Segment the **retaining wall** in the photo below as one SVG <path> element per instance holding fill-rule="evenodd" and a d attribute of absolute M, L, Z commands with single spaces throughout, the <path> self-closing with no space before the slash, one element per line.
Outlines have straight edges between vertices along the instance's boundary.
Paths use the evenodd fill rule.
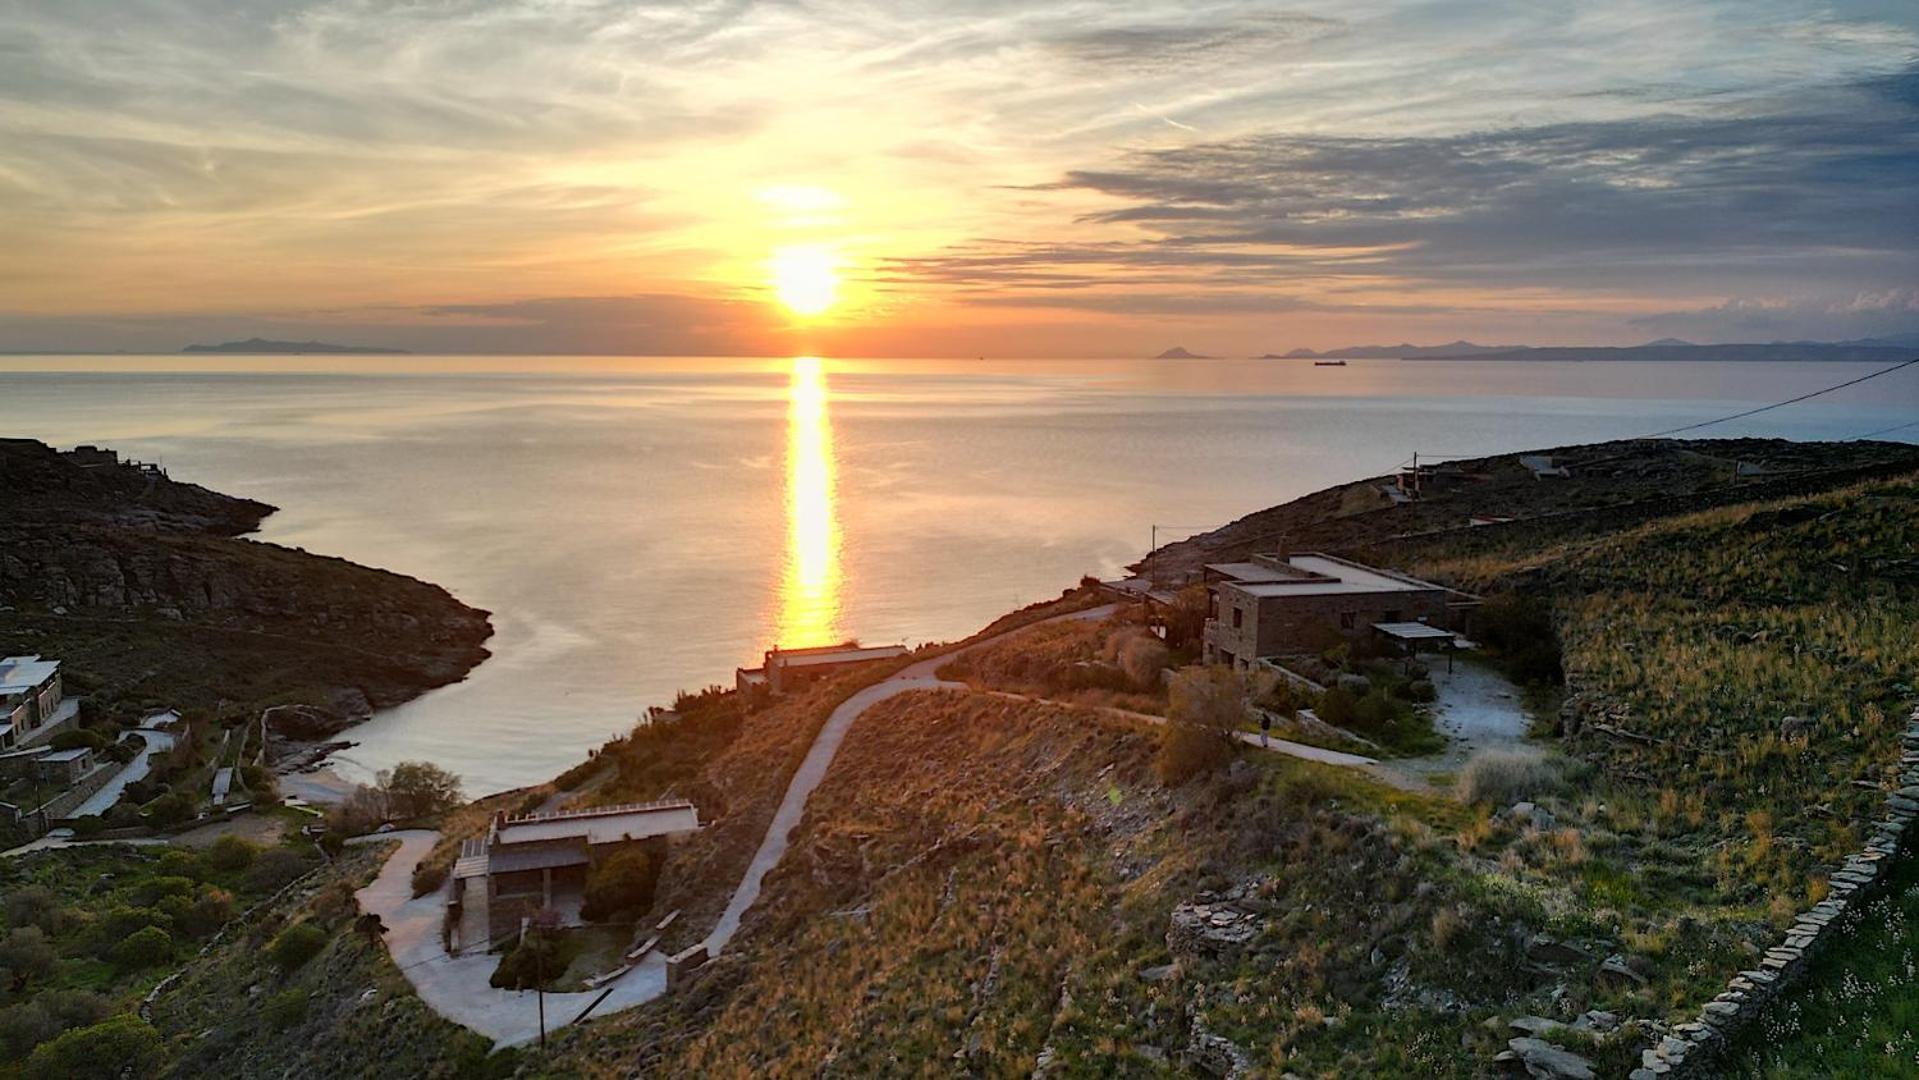
<path fill-rule="evenodd" d="M 1812 962 L 1838 936 L 1841 917 L 1880 893 L 1895 858 L 1919 812 L 1919 709 L 1914 709 L 1902 739 L 1898 787 L 1885 797 L 1884 816 L 1873 824 L 1869 841 L 1829 878 L 1830 895 L 1797 918 L 1782 942 L 1767 951 L 1758 967 L 1735 975 L 1724 992 L 1705 1005 L 1694 1020 L 1677 1026 L 1652 1046 L 1642 1050 L 1640 1067 L 1631 1072 L 1629 1080 L 1655 1080 L 1660 1077 L 1703 1077 L 1719 1075 L 1718 1066 L 1729 1045 L 1773 1004 L 1803 981 Z"/>

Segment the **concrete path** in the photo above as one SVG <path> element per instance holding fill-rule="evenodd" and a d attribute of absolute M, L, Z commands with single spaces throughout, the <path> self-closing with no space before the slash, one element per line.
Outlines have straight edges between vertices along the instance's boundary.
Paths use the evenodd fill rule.
<path fill-rule="evenodd" d="M 361 910 L 381 916 L 391 956 L 427 1005 L 441 1015 L 507 1046 L 525 1044 L 539 1038 L 538 996 L 533 992 L 495 989 L 488 984 L 499 958 L 487 952 L 453 957 L 445 950 L 441 933 L 451 882 L 427 896 L 412 898 L 411 872 L 440 838 L 433 830 L 404 830 L 355 838 L 350 843 L 400 842 L 373 882 L 355 894 Z M 959 651 L 921 660 L 881 682 L 857 692 L 830 715 L 794 776 L 759 850 L 706 944 L 716 955 L 737 931 L 742 917 L 758 897 L 766 873 L 777 864 L 813 790 L 817 788 L 853 721 L 871 706 L 898 694 L 918 689 L 968 690 L 964 684 L 939 681 L 933 673 Z M 607 997 L 594 1009 L 593 1016 L 605 1015 L 651 1001 L 666 992 L 666 961 L 655 951 L 614 982 Z M 547 1031 L 567 1025 L 608 987 L 593 991 L 545 995 Z M 1105 618 L 1117 608 L 1111 605 L 1057 617 L 1044 622 Z M 971 645 L 961 652 L 996 642 L 1027 628 L 1022 627 Z"/>
<path fill-rule="evenodd" d="M 171 749 L 176 738 L 169 732 L 148 728 L 140 728 L 135 731 L 145 739 L 145 746 L 125 767 L 104 786 L 77 807 L 69 816 L 76 817 L 104 814 L 116 804 L 127 786 L 149 775 L 151 755 Z"/>
<path fill-rule="evenodd" d="M 791 834 L 802 818 L 807 800 L 823 779 L 851 724 L 871 706 L 904 692 L 935 689 L 962 692 L 971 690 L 966 684 L 939 680 L 936 671 L 957 657 L 1042 624 L 1107 619 L 1119 605 L 1106 605 L 1038 621 L 976 642 L 962 649 L 917 661 L 884 680 L 852 695 L 830 715 L 796 772 L 761 845 L 729 903 L 705 942 L 709 955 L 719 955 L 736 932 L 745 913 L 759 897 L 765 875 L 785 856 Z"/>
<path fill-rule="evenodd" d="M 400 844 L 373 882 L 355 894 L 362 910 L 380 915 L 386 927 L 386 939 L 391 955 L 425 1003 L 441 1015 L 494 1040 L 500 1046 L 517 1046 L 538 1040 L 540 997 L 536 992 L 495 989 L 488 982 L 500 958 L 486 953 L 454 957 L 442 945 L 441 929 L 451 884 L 420 898 L 412 898 L 411 873 L 416 864 L 430 852 L 440 836 L 433 830 L 403 830 L 355 838 L 351 843 L 378 843 L 397 839 Z M 618 1011 L 658 998 L 666 989 L 666 962 L 656 951 L 613 983 L 594 1015 Z M 548 1032 L 568 1024 L 608 987 L 594 991 L 545 994 L 545 1021 Z"/>

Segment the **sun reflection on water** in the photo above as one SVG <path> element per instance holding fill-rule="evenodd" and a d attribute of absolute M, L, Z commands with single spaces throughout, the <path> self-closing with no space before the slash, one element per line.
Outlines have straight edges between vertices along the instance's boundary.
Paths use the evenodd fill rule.
<path fill-rule="evenodd" d="M 790 648 L 836 643 L 839 639 L 841 537 L 837 517 L 834 451 L 829 408 L 830 400 L 823 364 L 818 357 L 799 357 L 792 360 L 788 393 L 786 466 L 787 553 L 781 590 L 776 644 Z"/>

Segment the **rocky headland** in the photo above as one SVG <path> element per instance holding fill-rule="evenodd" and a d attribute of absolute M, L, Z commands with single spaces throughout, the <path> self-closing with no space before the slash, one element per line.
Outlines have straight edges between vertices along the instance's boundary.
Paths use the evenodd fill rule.
<path fill-rule="evenodd" d="M 372 712 L 460 679 L 487 656 L 488 613 L 466 606 L 434 584 L 338 559 L 242 538 L 276 508 L 257 501 L 227 496 L 90 447 L 63 453 L 34 440 L 0 441 L 0 654 L 37 653 L 64 660 L 69 693 L 84 694 L 102 714 L 128 716 L 159 707 L 253 714 L 271 708 L 289 718 L 288 736 L 322 739 Z"/>

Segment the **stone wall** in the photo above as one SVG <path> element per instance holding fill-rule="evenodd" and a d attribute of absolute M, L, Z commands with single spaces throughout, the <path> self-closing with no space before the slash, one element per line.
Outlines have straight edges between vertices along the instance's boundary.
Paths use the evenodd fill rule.
<path fill-rule="evenodd" d="M 127 765 L 121 764 L 116 767 L 112 764 L 98 767 L 80 779 L 78 783 L 46 803 L 41 809 L 49 820 L 57 821 L 64 818 L 107 784 L 111 779 L 119 774 Z"/>
<path fill-rule="evenodd" d="M 1630 1074 L 1629 1080 L 1654 1080 L 1659 1077 L 1702 1077 L 1716 1075 L 1721 1056 L 1743 1030 L 1804 979 L 1811 962 L 1831 943 L 1842 916 L 1878 894 L 1919 809 L 1919 709 L 1914 709 L 1902 740 L 1898 787 L 1886 796 L 1884 817 L 1874 823 L 1867 844 L 1831 876 L 1828 897 L 1799 916 L 1782 941 L 1767 951 L 1758 967 L 1733 977 L 1726 990 L 1705 1005 L 1694 1021 L 1680 1024 L 1641 1053 L 1641 1066 Z"/>

